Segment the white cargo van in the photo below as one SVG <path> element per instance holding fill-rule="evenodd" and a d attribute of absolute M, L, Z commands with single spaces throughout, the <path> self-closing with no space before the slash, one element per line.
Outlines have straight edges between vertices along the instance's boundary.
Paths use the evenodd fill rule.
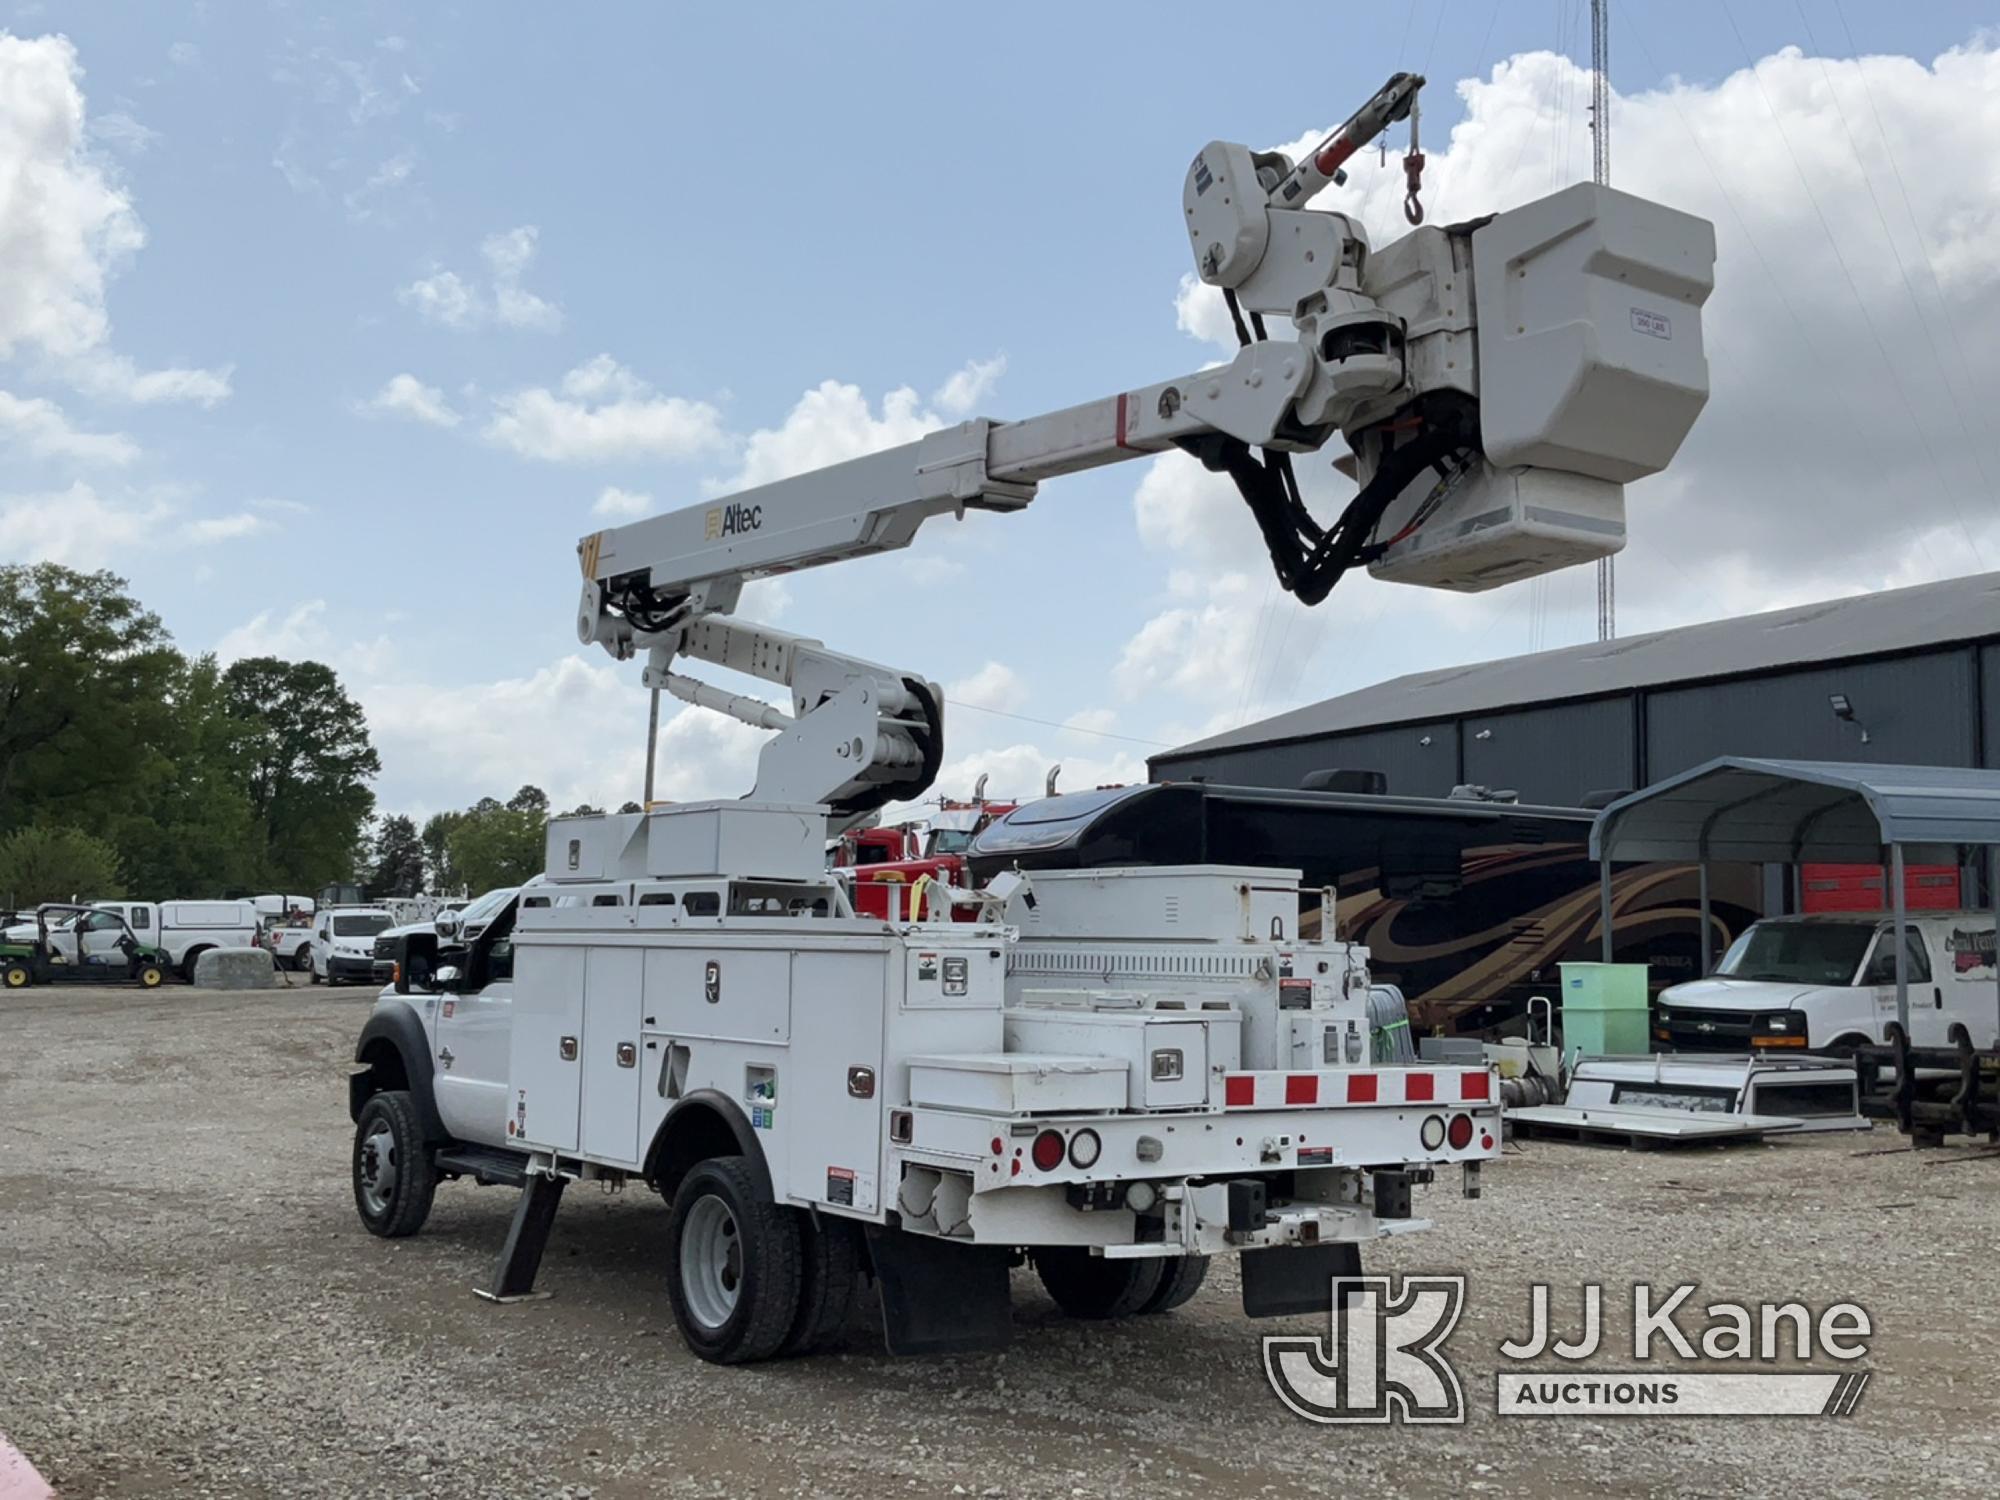
<path fill-rule="evenodd" d="M 216 947 L 244 947 L 256 944 L 260 923 L 256 905 L 246 900 L 172 901 L 157 903 L 120 901 L 90 902 L 91 906 L 123 916 L 140 942 L 156 945 L 166 951 L 184 979 L 191 982 L 199 954 Z M 86 954 L 95 951 L 96 944 L 115 942 L 116 929 L 108 927 L 101 932 L 87 931 L 82 935 Z"/>
<path fill-rule="evenodd" d="M 373 906 L 323 907 L 316 916 L 309 945 L 307 968 L 313 983 L 371 979 L 373 972 L 373 950 L 376 937 L 396 923 L 394 914 L 385 908 Z"/>
<path fill-rule="evenodd" d="M 1675 1051 L 1747 1051 L 1754 1048 L 1825 1049 L 1884 1042 L 1897 1018 L 1895 948 L 1890 922 L 1877 913 L 1797 915 L 1757 921 L 1738 936 L 1709 978 L 1671 987 L 1657 999 L 1653 1038 Z M 2000 979 L 1996 979 L 1994 917 L 1990 912 L 1946 911 L 1908 914 L 1904 928 L 1912 1046 L 1954 1046 L 1962 1032 L 1979 1049 L 2000 1045 Z"/>

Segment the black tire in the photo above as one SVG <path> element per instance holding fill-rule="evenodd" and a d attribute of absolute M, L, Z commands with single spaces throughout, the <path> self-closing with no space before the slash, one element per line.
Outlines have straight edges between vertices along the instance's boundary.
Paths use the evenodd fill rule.
<path fill-rule="evenodd" d="M 133 973 L 139 986 L 149 989 L 156 988 L 164 981 L 165 973 L 163 966 L 156 961 L 148 960 L 140 963 Z"/>
<path fill-rule="evenodd" d="M 407 1237 L 420 1231 L 431 1209 L 437 1179 L 433 1152 L 427 1140 L 412 1095 L 406 1091 L 381 1091 L 369 1097 L 356 1123 L 352 1173 L 356 1207 L 366 1229 L 383 1238 Z M 394 1175 L 384 1190 L 380 1174 L 386 1168 Z"/>
<path fill-rule="evenodd" d="M 1158 1288 L 1138 1310 L 1141 1315 L 1170 1312 L 1190 1301 L 1204 1283 L 1209 1265 L 1209 1256 L 1178 1256 L 1162 1261 L 1162 1274 Z"/>
<path fill-rule="evenodd" d="M 780 1352 L 785 1356 L 807 1355 L 840 1332 L 851 1317 L 861 1269 L 861 1234 L 856 1224 L 825 1214 L 815 1224 L 810 1215 L 799 1213 L 802 1240 L 801 1283 L 798 1311 Z"/>
<path fill-rule="evenodd" d="M 1101 1320 L 1127 1317 L 1143 1309 L 1157 1291 L 1165 1274 L 1161 1257 L 1127 1259 L 1096 1256 L 1084 1247 L 1047 1247 L 1035 1252 L 1036 1269 L 1043 1285 L 1065 1314 L 1078 1319 Z"/>
<path fill-rule="evenodd" d="M 705 1159 L 687 1173 L 675 1195 L 666 1248 L 669 1290 L 678 1325 L 690 1350 L 706 1362 L 741 1365 L 770 1358 L 784 1348 L 799 1313 L 802 1272 L 800 1214 L 760 1199 L 744 1157 L 730 1156 Z M 717 1213 L 732 1227 L 715 1239 L 733 1244 L 733 1259 L 717 1278 L 730 1301 L 712 1320 L 697 1312 L 704 1292 L 689 1285 L 686 1258 L 699 1258 L 699 1239 L 708 1239 Z M 696 1246 L 684 1258 L 684 1245 L 698 1235 Z"/>
<path fill-rule="evenodd" d="M 190 950 L 185 954 L 180 966 L 180 971 L 183 981 L 190 984 L 194 983 L 197 963 L 201 954 L 209 950 L 205 947 Z"/>
<path fill-rule="evenodd" d="M 323 982 L 320 972 L 312 959 L 310 948 L 306 952 L 305 966 L 309 976 L 309 983 L 314 986 Z"/>
<path fill-rule="evenodd" d="M 32 971 L 27 964 L 17 959 L 12 959 L 0 964 L 0 988 L 10 989 L 24 989 L 33 983 Z"/>
<path fill-rule="evenodd" d="M 290 967 L 299 972 L 307 972 L 311 970 L 310 949 L 308 945 L 302 945 L 292 956 Z"/>

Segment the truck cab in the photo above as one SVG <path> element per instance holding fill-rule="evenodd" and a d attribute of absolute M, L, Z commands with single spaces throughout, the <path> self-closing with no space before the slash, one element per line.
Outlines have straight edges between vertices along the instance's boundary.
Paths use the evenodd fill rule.
<path fill-rule="evenodd" d="M 1896 943 L 1891 922 L 1877 913 L 1826 913 L 1763 919 L 1743 931 L 1707 978 L 1669 988 L 1659 996 L 1654 1015 L 1653 1040 L 1676 1051 L 1821 1050 L 1885 1042 L 1896 1023 Z M 2000 1044 L 2000 987 L 1996 987 L 1994 918 L 1990 912 L 1944 911 L 1909 915 L 1903 929 L 1912 1046 L 1952 1047 L 1962 1034 L 1978 1049 Z"/>

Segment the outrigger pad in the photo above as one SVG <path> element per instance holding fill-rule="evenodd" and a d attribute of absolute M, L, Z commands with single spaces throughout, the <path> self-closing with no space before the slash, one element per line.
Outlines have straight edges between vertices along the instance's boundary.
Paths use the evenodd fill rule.
<path fill-rule="evenodd" d="M 1282 1247 L 1247 1250 L 1240 1254 L 1243 1310 L 1252 1318 L 1331 1313 L 1334 1279 L 1360 1277 L 1361 1265 L 1358 1245 L 1348 1243 L 1300 1247 Z"/>
<path fill-rule="evenodd" d="M 1012 1328 L 1008 1249 L 1001 1247 L 958 1244 L 886 1226 L 867 1224 L 865 1230 L 882 1304 L 885 1345 L 894 1356 L 980 1352 L 1004 1347 L 1011 1342 Z"/>

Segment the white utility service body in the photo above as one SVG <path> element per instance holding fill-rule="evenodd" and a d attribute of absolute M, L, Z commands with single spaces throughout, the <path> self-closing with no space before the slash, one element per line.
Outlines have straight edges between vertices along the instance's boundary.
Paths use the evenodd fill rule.
<path fill-rule="evenodd" d="M 898 1353 L 988 1347 L 1006 1338 L 1006 1265 L 1025 1252 L 1043 1265 L 1066 1252 L 1192 1289 L 1208 1256 L 1244 1253 L 1244 1310 L 1258 1316 L 1322 1310 L 1337 1276 L 1359 1274 L 1359 1245 L 1424 1226 L 1411 1195 L 1440 1168 L 1462 1167 L 1469 1196 L 1500 1142 L 1498 1082 L 1488 1067 L 1373 1064 L 1365 950 L 1300 938 L 1298 872 L 1218 866 L 1048 872 L 1015 880 L 971 921 L 953 920 L 949 895 L 889 921 L 855 915 L 836 875 L 822 868 L 823 810 L 732 802 L 552 822 L 549 869 L 427 992 L 405 980 L 380 996 L 361 1054 L 414 1016 L 430 1059 L 440 1172 L 492 1181 L 643 1180 L 669 1193 L 679 1182 L 689 1141 L 719 1139 L 754 1163 L 775 1204 L 812 1215 L 816 1234 L 864 1233 L 876 1273 L 899 1286 L 929 1277 L 958 1287 L 954 1300 L 885 1295 L 885 1336 Z"/>
<path fill-rule="evenodd" d="M 1654 1038 L 1681 1051 L 1744 1051 L 1754 1048 L 1821 1049 L 1885 1043 L 1897 1020 L 1895 952 L 1891 922 L 1878 913 L 1825 913 L 1762 919 L 1740 934 L 1709 977 L 1668 988 L 1656 1000 Z M 2000 975 L 1996 975 L 1994 914 L 1961 910 L 1909 913 L 1905 920 L 1911 1046 L 1934 1048 L 1954 1047 L 1962 1033 L 1976 1050 L 2000 1046 Z"/>
<path fill-rule="evenodd" d="M 1406 1098 L 1404 1073 L 1366 1064 L 1366 957 L 1342 944 L 1299 943 L 1297 872 L 1202 867 L 1038 875 L 1008 910 L 1061 935 L 1016 941 L 1012 921 L 886 923 L 850 915 L 832 876 L 794 863 L 787 876 L 644 876 L 629 867 L 608 880 L 552 881 L 583 900 L 521 910 L 516 924 L 507 1116 L 490 1143 L 637 1173 L 677 1101 L 702 1094 L 729 1101 L 751 1123 L 782 1201 L 882 1223 L 893 1210 L 908 1230 L 983 1243 L 1111 1245 L 1131 1255 L 1222 1251 L 1225 1215 L 1181 1196 L 1190 1180 L 1238 1173 L 1326 1169 L 1323 1195 L 1232 1241 L 1228 1247 L 1365 1240 L 1409 1226 L 1405 1214 L 1378 1221 L 1362 1169 L 1483 1162 L 1496 1151 L 1497 1092 L 1485 1068 L 1419 1069 L 1428 1098 Z M 814 822 L 814 810 L 716 805 L 551 824 L 552 843 L 713 819 Z M 1124 1206 L 1079 1212 L 1063 1198 L 1070 1184 L 1160 1183 L 1173 1233 L 1148 1241 Z M 1425 1119 L 1468 1116 L 1464 1147 L 1422 1141 Z M 1060 1162 L 1039 1165 L 1031 1147 L 1044 1130 L 1064 1137 Z M 1096 1132 L 1097 1149 L 1070 1150 L 1083 1129 Z"/>

